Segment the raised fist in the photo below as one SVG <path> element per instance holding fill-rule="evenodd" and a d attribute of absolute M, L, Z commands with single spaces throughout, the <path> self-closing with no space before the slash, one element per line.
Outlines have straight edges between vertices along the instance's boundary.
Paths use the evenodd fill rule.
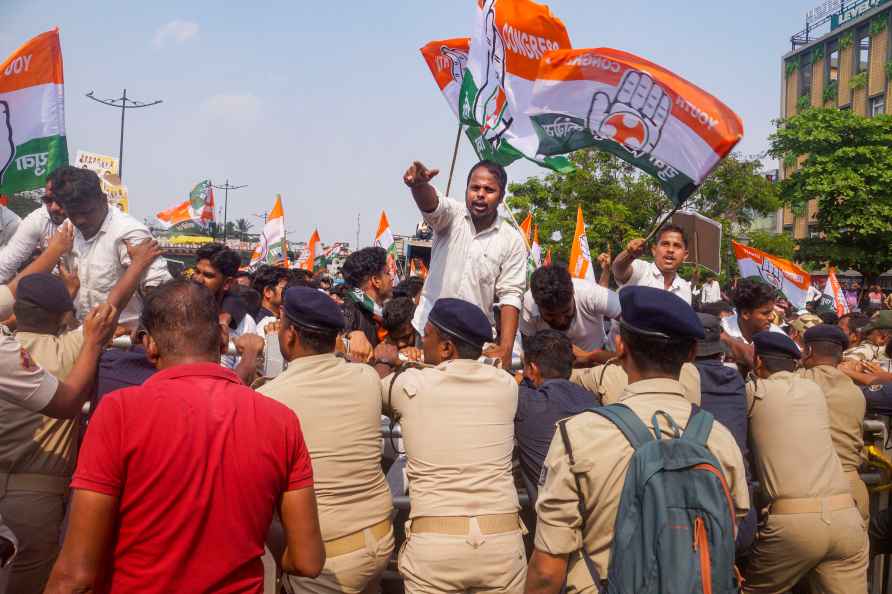
<path fill-rule="evenodd" d="M 662 88 L 647 74 L 639 71 L 629 70 L 624 74 L 614 98 L 601 91 L 596 92 L 593 97 L 586 124 L 594 136 L 615 141 L 631 152 L 640 153 L 651 153 L 660 140 L 662 130 L 669 116 L 671 108 L 671 100 Z"/>
<path fill-rule="evenodd" d="M 404 175 L 404 182 L 407 186 L 412 187 L 428 183 L 434 177 L 439 173 L 439 169 L 434 169 L 428 170 L 420 161 L 414 161 Z"/>
<path fill-rule="evenodd" d="M 12 163 L 15 155 L 15 147 L 13 143 L 11 119 L 8 102 L 4 101 L 0 101 L 0 189 L 3 185 L 5 180 L 5 175 Z"/>

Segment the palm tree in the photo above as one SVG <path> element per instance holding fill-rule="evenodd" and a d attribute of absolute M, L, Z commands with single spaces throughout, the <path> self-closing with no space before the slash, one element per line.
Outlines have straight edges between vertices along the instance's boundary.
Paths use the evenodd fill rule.
<path fill-rule="evenodd" d="M 247 241 L 246 237 L 248 232 L 251 230 L 252 225 L 247 219 L 241 218 L 236 221 L 235 225 L 238 231 L 241 235 L 242 241 Z"/>

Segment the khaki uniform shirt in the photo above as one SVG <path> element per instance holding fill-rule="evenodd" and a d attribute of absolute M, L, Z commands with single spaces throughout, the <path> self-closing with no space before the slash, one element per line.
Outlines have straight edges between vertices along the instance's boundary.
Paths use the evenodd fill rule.
<path fill-rule="evenodd" d="M 749 411 L 749 428 L 752 447 L 755 453 L 755 467 L 763 489 L 770 500 L 825 497 L 848 493 L 850 488 L 832 442 L 827 402 L 819 386 L 810 380 L 802 378 L 791 372 L 777 372 L 767 379 L 757 379 L 747 383 L 747 396 Z"/>
<path fill-rule="evenodd" d="M 866 410 L 866 401 L 862 392 L 849 377 L 835 367 L 823 365 L 808 369 L 799 370 L 800 377 L 812 380 L 822 389 L 827 404 L 832 442 L 845 472 L 857 471 L 864 459 L 863 422 Z"/>
<path fill-rule="evenodd" d="M 536 509 L 538 519 L 535 540 L 535 548 L 553 555 L 573 554 L 585 545 L 603 579 L 607 576 L 615 522 L 628 465 L 634 450 L 620 430 L 610 421 L 598 414 L 584 413 L 570 419 L 566 425 L 577 467 L 585 469 L 585 476 L 581 477 L 585 507 L 587 513 L 585 534 L 581 534 L 576 485 L 560 432 L 556 431 L 543 467 Z M 680 382 L 669 379 L 650 379 L 630 384 L 620 397 L 620 402 L 627 406 L 652 430 L 652 416 L 659 410 L 667 412 L 681 428 L 687 425 L 692 409 Z M 738 518 L 745 516 L 750 506 L 743 457 L 731 433 L 719 423 L 715 421 L 706 444 L 718 461 L 731 493 Z M 581 555 L 570 555 L 567 585 L 570 592 L 592 587 L 592 581 Z M 663 434 L 671 436 L 667 422 L 660 422 Z"/>
<path fill-rule="evenodd" d="M 9 402 L 0 402 L 0 472 L 29 473 L 70 478 L 74 472 L 81 422 L 77 419 L 56 419 L 31 411 Z M 23 348 L 27 350 L 34 362 L 61 380 L 65 379 L 73 366 L 83 345 L 83 331 L 79 329 L 59 336 L 26 332 L 17 333 L 16 338 Z"/>
<path fill-rule="evenodd" d="M 331 540 L 360 531 L 389 517 L 393 509 L 391 494 L 381 469 L 381 385 L 377 373 L 369 365 L 349 363 L 333 354 L 323 354 L 296 359 L 290 362 L 287 369 L 273 380 L 261 387 L 258 391 L 286 405 L 297 414 L 311 458 L 317 503 L 323 540 Z"/>
<path fill-rule="evenodd" d="M 570 380 L 599 396 L 602 405 L 607 405 L 619 402 L 624 390 L 628 385 L 628 376 L 620 364 L 610 363 L 588 368 L 573 370 Z M 686 399 L 699 406 L 701 402 L 700 377 L 699 372 L 693 364 L 685 363 L 682 367 L 679 380 L 683 387 Z"/>
<path fill-rule="evenodd" d="M 868 362 L 887 363 L 889 360 L 885 353 L 885 347 L 879 347 L 867 341 L 865 341 L 858 345 L 843 352 L 843 359 L 852 359 Z"/>
<path fill-rule="evenodd" d="M 518 387 L 512 376 L 501 370 L 474 360 L 454 359 L 430 368 L 405 370 L 393 380 L 392 394 L 388 394 L 393 375 L 383 379 L 385 407 L 389 414 L 398 414 L 407 458 L 407 473 L 411 506 L 410 518 L 437 516 L 475 516 L 518 512 L 520 505 L 512 474 L 512 456 L 514 445 L 514 421 L 518 400 Z"/>

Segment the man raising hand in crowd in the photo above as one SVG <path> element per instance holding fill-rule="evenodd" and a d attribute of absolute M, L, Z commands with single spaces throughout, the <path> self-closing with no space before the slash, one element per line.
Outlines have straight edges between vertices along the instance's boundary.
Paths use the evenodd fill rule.
<path fill-rule="evenodd" d="M 612 267 L 615 278 L 620 287 L 627 285 L 636 285 L 664 289 L 676 295 L 691 304 L 692 298 L 691 285 L 678 275 L 678 270 L 688 256 L 687 242 L 684 232 L 681 228 L 673 225 L 667 225 L 660 230 L 651 251 L 654 261 L 650 263 L 640 260 L 647 243 L 645 239 L 635 239 L 629 242 L 625 250 L 618 255 L 614 261 Z"/>

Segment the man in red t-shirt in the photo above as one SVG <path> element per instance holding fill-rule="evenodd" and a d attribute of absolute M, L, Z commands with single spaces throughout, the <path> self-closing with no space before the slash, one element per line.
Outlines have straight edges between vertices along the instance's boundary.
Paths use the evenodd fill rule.
<path fill-rule="evenodd" d="M 262 593 L 264 542 L 275 508 L 282 519 L 287 545 L 280 563 L 286 572 L 314 578 L 321 570 L 325 558 L 318 521 L 310 460 L 297 417 L 289 408 L 244 386 L 235 373 L 218 365 L 225 334 L 219 326 L 216 301 L 208 289 L 190 281 L 171 281 L 151 292 L 145 302 L 142 320 L 148 333 L 144 341 L 147 355 L 160 371 L 142 385 L 107 394 L 90 423 L 71 486 L 74 492 L 69 529 L 46 591 L 50 593 L 79 591 L 160 593 Z"/>

